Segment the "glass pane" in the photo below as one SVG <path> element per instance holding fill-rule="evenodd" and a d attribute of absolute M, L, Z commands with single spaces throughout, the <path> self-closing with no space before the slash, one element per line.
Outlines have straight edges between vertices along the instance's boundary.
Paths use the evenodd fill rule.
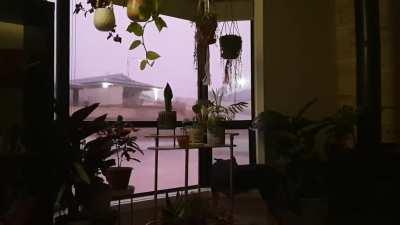
<path fill-rule="evenodd" d="M 236 136 L 234 140 L 234 144 L 237 145 L 234 149 L 234 156 L 236 159 L 237 163 L 241 165 L 245 164 L 249 164 L 249 134 L 248 130 L 244 129 L 239 129 L 241 130 L 227 130 L 227 132 L 238 133 L 239 133 L 239 136 Z M 213 159 L 229 159 L 230 157 L 229 149 L 222 148 L 220 149 L 214 149 L 213 152 Z M 229 136 L 227 136 L 225 141 L 229 144 Z"/>
<path fill-rule="evenodd" d="M 238 21 L 239 32 L 242 39 L 242 49 L 241 64 L 242 64 L 239 75 L 237 79 L 236 85 L 231 85 L 231 86 L 224 84 L 225 71 L 224 66 L 221 60 L 220 53 L 220 47 L 218 41 L 215 45 L 210 45 L 210 67 L 211 79 L 210 91 L 213 89 L 221 89 L 225 91 L 223 102 L 224 106 L 239 102 L 248 102 L 248 108 L 244 111 L 236 115 L 235 120 L 251 120 L 251 69 L 252 71 L 251 61 L 252 57 L 251 52 L 251 21 Z M 219 29 L 221 29 L 222 23 L 219 23 Z M 210 100 L 212 95 L 209 95 Z"/>
<path fill-rule="evenodd" d="M 154 190 L 154 179 L 155 157 L 155 151 L 146 149 L 149 147 L 154 147 L 155 145 L 154 139 L 145 137 L 145 136 L 156 133 L 156 128 L 141 128 L 135 134 L 138 138 L 137 143 L 144 152 L 144 156 L 139 153 L 134 156 L 142 162 L 139 163 L 135 161 L 123 161 L 122 166 L 132 167 L 133 169 L 129 184 L 135 186 L 135 192 L 138 193 L 152 191 Z M 175 150 L 173 151 L 160 151 L 159 154 L 158 177 L 158 190 L 180 187 L 184 186 L 185 177 L 185 153 L 181 150 Z M 189 185 L 198 185 L 198 150 L 191 150 L 189 153 Z M 173 140 L 164 140 L 159 142 L 161 146 L 173 145 Z"/>
<path fill-rule="evenodd" d="M 144 56 L 143 48 L 139 47 L 134 50 L 129 50 L 132 41 L 138 38 L 125 30 L 130 22 L 126 14 L 126 8 L 114 5 L 114 11 L 118 27 L 116 31 L 122 39 L 122 43 L 115 42 L 111 39 L 107 40 L 108 33 L 97 31 L 93 24 L 93 14 L 88 14 L 86 18 L 82 13 L 75 15 L 71 15 L 71 39 L 70 110 L 74 111 L 81 106 L 97 102 L 101 103 L 100 108 L 94 113 L 99 114 L 107 113 L 110 120 L 114 120 L 117 115 L 122 115 L 126 120 L 155 121 L 160 111 L 164 110 L 163 89 L 168 81 L 174 92 L 173 107 L 176 112 L 179 120 L 193 117 L 191 106 L 195 103 L 197 96 L 197 73 L 193 62 L 194 40 L 194 27 L 190 21 L 166 16 L 162 16 L 169 27 L 159 32 L 153 23 L 146 27 L 145 39 L 147 48 L 160 54 L 153 67 L 148 67 L 144 70 L 140 70 L 139 65 Z M 81 1 L 73 0 L 70 5 L 75 8 L 75 2 Z"/>

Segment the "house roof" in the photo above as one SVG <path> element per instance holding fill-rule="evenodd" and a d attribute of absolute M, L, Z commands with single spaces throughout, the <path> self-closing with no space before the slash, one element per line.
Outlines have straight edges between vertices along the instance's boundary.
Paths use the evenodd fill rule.
<path fill-rule="evenodd" d="M 155 88 L 161 89 L 161 87 L 156 86 L 149 84 L 140 82 L 133 80 L 127 76 L 119 73 L 120 74 L 114 74 L 99 76 L 91 77 L 87 78 L 75 79 L 70 81 L 70 88 L 74 88 L 97 87 L 102 85 L 104 83 L 109 83 L 115 85 L 126 87 L 130 87 L 148 90 Z"/>

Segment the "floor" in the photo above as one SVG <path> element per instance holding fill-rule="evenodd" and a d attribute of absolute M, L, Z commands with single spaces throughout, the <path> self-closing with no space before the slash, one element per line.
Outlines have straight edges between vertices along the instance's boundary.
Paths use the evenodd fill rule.
<path fill-rule="evenodd" d="M 273 225 L 273 223 L 267 221 L 267 217 L 266 215 L 267 209 L 263 202 L 260 195 L 256 192 L 250 192 L 252 193 L 238 195 L 235 199 L 235 211 L 234 209 L 235 217 L 235 223 L 239 225 Z M 145 201 L 147 202 L 136 203 L 134 209 L 134 225 L 144 225 L 153 219 L 154 212 L 153 209 L 152 201 Z M 127 205 L 122 208 L 122 216 L 121 225 L 130 225 L 129 207 Z M 222 198 L 221 201 L 221 207 L 229 207 L 228 199 Z M 208 192 L 202 195 L 206 195 L 209 197 Z M 160 202 L 164 202 L 163 198 Z"/>

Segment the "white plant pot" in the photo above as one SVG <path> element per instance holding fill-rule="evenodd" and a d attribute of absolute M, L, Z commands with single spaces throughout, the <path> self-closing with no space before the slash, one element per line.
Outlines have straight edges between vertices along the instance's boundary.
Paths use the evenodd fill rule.
<path fill-rule="evenodd" d="M 106 8 L 98 8 L 95 10 L 94 17 L 94 24 L 97 30 L 102 31 L 110 31 L 114 28 L 116 23 L 115 18 L 114 12 L 112 7 L 108 7 Z"/>

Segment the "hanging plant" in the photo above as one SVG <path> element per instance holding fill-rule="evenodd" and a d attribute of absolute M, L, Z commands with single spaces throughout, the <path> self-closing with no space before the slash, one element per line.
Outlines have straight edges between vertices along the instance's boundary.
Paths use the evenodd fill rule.
<path fill-rule="evenodd" d="M 79 14 L 81 11 L 86 18 L 88 14 L 95 13 L 94 18 L 94 25 L 99 31 L 103 31 L 108 32 L 107 40 L 112 40 L 116 42 L 122 43 L 122 39 L 118 33 L 116 33 L 115 27 L 116 27 L 114 14 L 112 0 L 87 0 L 87 7 L 85 8 L 81 2 L 77 3 L 74 10 L 73 14 Z"/>
<path fill-rule="evenodd" d="M 145 43 L 145 38 L 144 34 L 146 29 L 149 24 L 154 23 L 160 33 L 163 28 L 167 27 L 166 23 L 159 15 L 158 8 L 159 4 L 159 0 L 128 0 L 128 7 L 127 12 L 128 16 L 132 21 L 127 28 L 128 32 L 132 33 L 139 38 L 133 41 L 130 46 L 130 50 L 135 49 L 141 45 L 145 53 L 145 57 L 141 60 L 140 65 L 140 69 L 143 70 L 148 66 L 152 67 L 154 64 L 156 59 L 160 58 L 160 55 L 156 52 L 148 49 Z"/>
<path fill-rule="evenodd" d="M 211 11 L 210 6 L 210 0 L 198 0 L 197 15 L 194 21 L 196 25 L 195 38 L 194 62 L 197 67 L 197 63 L 198 59 L 197 58 L 198 50 L 199 46 L 207 46 L 216 43 L 216 31 L 218 26 L 216 14 Z M 205 73 L 203 76 L 203 83 L 208 85 L 210 81 L 209 60 L 209 53 L 207 50 L 206 56 Z"/>
<path fill-rule="evenodd" d="M 161 56 L 156 52 L 148 49 L 145 43 L 145 36 L 144 36 L 146 28 L 149 24 L 154 23 L 160 33 L 167 26 L 166 22 L 160 17 L 158 9 L 160 0 L 127 0 L 127 16 L 133 21 L 128 26 L 126 30 L 130 33 L 132 33 L 138 38 L 132 41 L 129 50 L 133 50 L 140 46 L 142 47 L 145 53 L 144 56 L 139 65 L 141 70 L 143 70 L 148 66 L 152 67 L 157 59 Z M 78 14 L 83 11 L 85 18 L 89 12 L 89 14 L 95 12 L 95 18 L 96 16 L 96 11 L 100 8 L 108 8 L 112 7 L 112 0 L 88 0 L 87 3 L 89 7 L 87 10 L 81 3 L 76 4 L 75 7 L 74 14 Z M 116 42 L 122 43 L 122 39 L 115 31 L 115 26 L 110 29 L 112 20 L 108 20 L 102 21 L 102 25 L 96 25 L 96 17 L 95 20 L 95 24 L 96 28 L 102 31 L 109 31 L 107 39 L 112 39 Z M 107 14 L 109 15 L 112 13 L 108 9 Z M 114 25 L 115 23 L 115 17 L 114 19 Z"/>
<path fill-rule="evenodd" d="M 221 59 L 223 60 L 224 68 L 224 83 L 230 86 L 237 81 L 240 76 L 241 72 L 241 67 L 242 39 L 239 33 L 238 25 L 236 21 L 231 21 L 229 22 L 224 22 L 221 30 L 221 34 L 219 39 L 220 47 Z"/>
<path fill-rule="evenodd" d="M 94 24 L 97 30 L 102 31 L 113 31 L 116 25 L 112 2 L 110 2 L 110 5 L 103 7 L 98 7 L 95 9 L 94 16 Z"/>

